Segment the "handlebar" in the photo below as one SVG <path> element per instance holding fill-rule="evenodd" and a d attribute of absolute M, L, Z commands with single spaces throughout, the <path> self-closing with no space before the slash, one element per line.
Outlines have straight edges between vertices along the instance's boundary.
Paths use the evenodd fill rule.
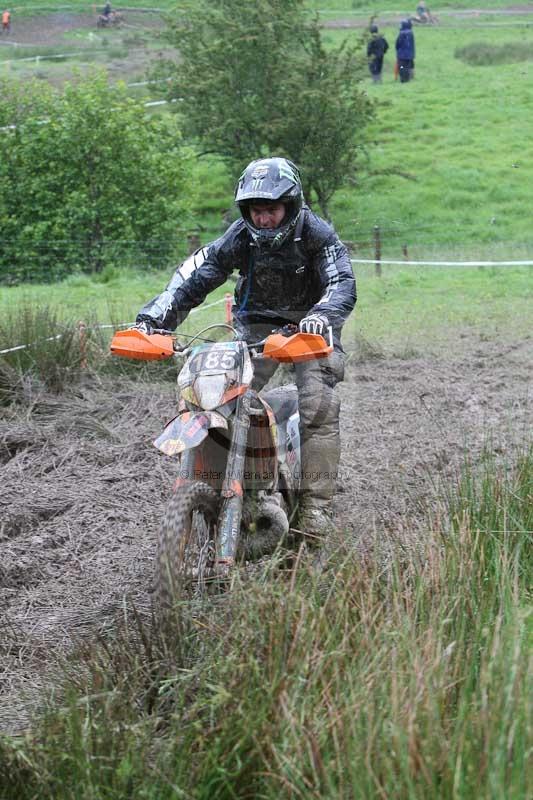
<path fill-rule="evenodd" d="M 296 325 L 290 324 L 274 329 L 261 341 L 251 342 L 237 338 L 237 331 L 230 325 L 223 323 L 209 326 L 193 336 L 182 334 L 190 340 L 187 344 L 181 344 L 170 330 L 162 329 L 155 330 L 151 334 L 139 327 L 115 333 L 110 348 L 113 354 L 140 360 L 160 360 L 174 356 L 187 357 L 193 348 L 193 343 L 198 340 L 213 343 L 213 339 L 207 339 L 200 335 L 214 328 L 226 328 L 232 332 L 234 341 L 243 341 L 252 358 L 266 358 L 278 361 L 296 362 L 325 357 L 333 351 L 333 333 L 330 325 L 326 335 L 299 332 Z M 168 336 L 171 340 L 164 342 Z"/>
<path fill-rule="evenodd" d="M 263 356 L 261 352 L 256 350 L 256 348 L 262 348 L 271 335 L 278 334 L 284 337 L 289 338 L 299 332 L 298 324 L 288 323 L 285 325 L 274 329 L 264 338 L 256 342 L 246 342 L 249 351 L 255 358 Z M 183 346 L 175 339 L 174 344 L 174 350 L 177 356 L 186 357 L 189 353 L 191 349 L 193 341 L 198 340 L 209 342 L 213 341 L 202 337 L 199 335 L 213 328 L 225 328 L 232 331 L 235 336 L 237 332 L 231 325 L 224 323 L 209 326 L 203 329 L 197 334 L 190 337 L 191 341 L 187 345 Z M 327 336 L 322 336 L 329 346 L 333 348 L 333 334 L 332 327 L 328 325 L 327 332 Z M 173 335 L 172 331 L 158 330 L 157 333 L 167 335 Z"/>

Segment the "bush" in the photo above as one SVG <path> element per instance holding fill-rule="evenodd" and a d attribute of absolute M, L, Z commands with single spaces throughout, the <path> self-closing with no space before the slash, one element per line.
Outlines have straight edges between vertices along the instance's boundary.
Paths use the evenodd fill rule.
<path fill-rule="evenodd" d="M 0 84 L 0 125 L 15 126 L 0 133 L 0 222 L 3 244 L 0 254 L 0 282 L 51 281 L 79 271 L 100 271 L 108 264 L 166 266 L 183 253 L 179 224 L 185 229 L 190 206 L 191 176 L 190 152 L 183 147 L 174 115 L 149 116 L 141 103 L 128 97 L 124 86 L 109 86 L 104 73 L 95 73 L 86 80 L 65 87 L 63 94 L 44 88 L 37 82 L 24 87 L 6 82 Z"/>
<path fill-rule="evenodd" d="M 471 65 L 476 66 L 492 66 L 498 64 L 503 64 L 514 63 L 533 59 L 533 44 L 526 42 L 515 42 L 502 45 L 493 45 L 488 43 L 476 42 L 461 48 L 457 48 L 454 53 L 455 58 L 462 60 Z"/>

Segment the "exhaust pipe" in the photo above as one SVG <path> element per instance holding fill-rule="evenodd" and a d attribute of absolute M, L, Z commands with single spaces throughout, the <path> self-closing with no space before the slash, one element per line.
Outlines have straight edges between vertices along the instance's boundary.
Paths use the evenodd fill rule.
<path fill-rule="evenodd" d="M 287 535 L 289 531 L 289 521 L 286 513 L 274 497 L 270 495 L 259 499 L 249 518 L 246 534 L 243 539 L 244 558 L 253 560 L 272 553 L 278 545 Z"/>

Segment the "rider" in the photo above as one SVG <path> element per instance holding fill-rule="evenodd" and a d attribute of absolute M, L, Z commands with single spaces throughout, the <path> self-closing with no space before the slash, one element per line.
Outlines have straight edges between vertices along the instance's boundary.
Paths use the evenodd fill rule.
<path fill-rule="evenodd" d="M 419 23 L 430 23 L 435 21 L 435 19 L 427 6 L 425 0 L 420 0 L 416 8 L 416 17 L 411 17 L 412 21 Z"/>
<path fill-rule="evenodd" d="M 136 325 L 142 330 L 173 329 L 184 320 L 192 308 L 202 303 L 207 294 L 224 283 L 235 268 L 239 271 L 232 312 L 235 326 L 242 337 L 251 342 L 260 340 L 276 328 L 293 323 L 303 332 L 325 334 L 329 325 L 333 330 L 334 352 L 326 359 L 295 364 L 301 420 L 302 448 L 302 500 L 299 526 L 305 531 L 322 537 L 331 527 L 330 503 L 334 494 L 340 454 L 339 414 L 340 403 L 335 388 L 344 375 L 344 354 L 340 342 L 341 330 L 356 301 L 356 285 L 347 249 L 331 226 L 305 206 L 298 168 L 290 161 L 279 156 L 252 161 L 243 172 L 236 187 L 235 198 L 241 215 L 221 237 L 195 252 L 179 266 L 164 292 L 145 305 L 137 315 Z M 259 391 L 278 368 L 276 362 L 257 359 L 252 387 Z"/>

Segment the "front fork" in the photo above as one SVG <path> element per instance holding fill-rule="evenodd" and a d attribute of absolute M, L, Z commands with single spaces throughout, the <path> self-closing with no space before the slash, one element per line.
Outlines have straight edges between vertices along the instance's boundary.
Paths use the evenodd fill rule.
<path fill-rule="evenodd" d="M 238 398 L 230 448 L 227 460 L 225 477 L 223 482 L 221 495 L 223 499 L 218 521 L 217 556 L 217 562 L 221 565 L 231 566 L 235 560 L 238 544 L 243 507 L 244 473 L 246 450 L 250 425 L 251 392 L 247 391 Z"/>

